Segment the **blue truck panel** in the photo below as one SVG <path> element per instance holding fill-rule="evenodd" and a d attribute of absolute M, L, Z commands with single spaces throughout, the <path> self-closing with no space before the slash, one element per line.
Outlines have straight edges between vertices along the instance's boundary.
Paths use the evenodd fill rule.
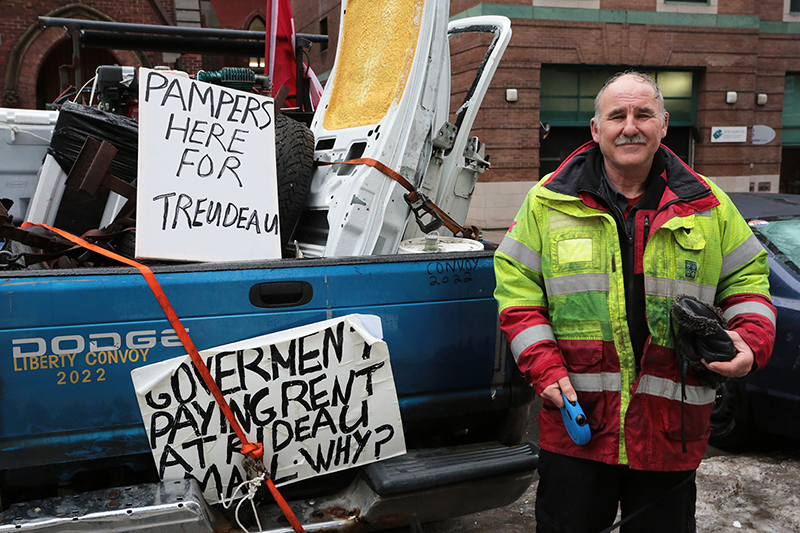
<path fill-rule="evenodd" d="M 512 362 L 507 359 L 496 325 L 491 254 L 400 256 L 354 260 L 287 260 L 277 262 L 154 267 L 156 276 L 197 347 L 202 349 L 352 313 L 371 313 L 381 318 L 405 423 L 414 424 L 484 414 L 495 417 L 510 407 Z M 62 463 L 148 452 L 147 442 L 130 377 L 131 369 L 185 353 L 146 283 L 135 269 L 122 268 L 91 271 L 9 273 L 2 283 L 0 305 L 4 312 L 0 340 L 4 355 L 0 371 L 0 470 Z"/>

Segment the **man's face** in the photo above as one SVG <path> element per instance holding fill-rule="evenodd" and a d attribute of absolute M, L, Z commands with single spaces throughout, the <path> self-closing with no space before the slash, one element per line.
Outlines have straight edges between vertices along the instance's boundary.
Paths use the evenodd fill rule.
<path fill-rule="evenodd" d="M 654 155 L 667 132 L 668 114 L 664 115 L 663 124 L 660 113 L 660 106 L 655 91 L 649 84 L 642 82 L 631 76 L 624 76 L 607 87 L 599 102 L 599 120 L 591 119 L 591 129 L 593 138 L 599 145 L 607 166 L 623 176 L 649 171 Z"/>

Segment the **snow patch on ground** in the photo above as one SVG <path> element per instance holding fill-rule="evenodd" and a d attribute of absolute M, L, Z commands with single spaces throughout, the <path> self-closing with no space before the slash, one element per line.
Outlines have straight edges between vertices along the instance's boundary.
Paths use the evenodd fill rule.
<path fill-rule="evenodd" d="M 781 533 L 800 531 L 800 466 L 796 458 L 773 454 L 769 455 L 739 455 L 717 456 L 704 459 L 697 472 L 697 509 L 696 513 L 698 533 L 718 533 L 734 531 L 766 533 Z"/>

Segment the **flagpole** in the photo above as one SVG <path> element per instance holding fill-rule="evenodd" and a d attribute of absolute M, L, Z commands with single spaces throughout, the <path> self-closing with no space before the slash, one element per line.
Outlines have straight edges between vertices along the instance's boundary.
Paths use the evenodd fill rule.
<path fill-rule="evenodd" d="M 274 78 L 275 58 L 276 46 L 277 26 L 279 1 L 273 0 L 268 0 L 268 9 L 270 9 L 269 45 L 270 53 L 268 59 L 270 81 L 274 85 Z"/>
<path fill-rule="evenodd" d="M 268 70 L 269 66 L 268 60 L 270 51 L 270 42 L 267 34 L 265 37 L 265 45 L 264 56 L 265 60 L 264 69 L 264 75 L 268 76 L 269 74 Z M 265 15 L 266 19 L 265 28 L 265 33 L 269 32 L 271 27 L 271 6 L 272 0 L 266 0 L 266 4 Z"/>

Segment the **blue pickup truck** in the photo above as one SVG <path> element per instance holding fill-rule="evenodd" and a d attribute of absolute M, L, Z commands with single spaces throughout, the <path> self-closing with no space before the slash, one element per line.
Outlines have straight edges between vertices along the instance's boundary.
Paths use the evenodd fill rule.
<path fill-rule="evenodd" d="M 275 261 L 154 266 L 153 271 L 197 347 L 203 349 L 356 312 L 379 315 L 390 354 L 408 450 L 403 456 L 286 486 L 284 495 L 308 531 L 356 531 L 401 526 L 412 520 L 429 521 L 505 505 L 519 497 L 532 481 L 537 459 L 536 446 L 522 441 L 532 394 L 520 376 L 497 324 L 491 251 L 476 252 L 279 260 Z M 221 508 L 204 503 L 195 480 L 161 483 L 153 462 L 131 380 L 131 369 L 186 353 L 144 280 L 134 268 L 10 271 L 3 273 L 0 328 L 0 467 L 0 531 L 62 531 L 77 519 L 81 530 L 136 530 L 212 532 L 234 519 Z M 258 508 L 264 531 L 289 531 L 276 505 L 266 500 Z"/>
<path fill-rule="evenodd" d="M 334 164 L 357 157 L 373 157 L 417 181 L 418 188 L 463 223 L 476 179 L 488 165 L 481 145 L 469 134 L 477 110 L 511 33 L 508 19 L 492 16 L 447 23 L 447 1 L 425 3 L 424 17 L 405 9 L 410 20 L 387 27 L 416 24 L 416 33 L 398 35 L 419 47 L 412 67 L 388 54 L 405 85 L 401 103 L 387 99 L 385 114 L 374 127 L 353 99 L 352 76 L 340 76 L 343 98 L 338 105 L 345 123 L 329 125 L 325 120 L 336 106 L 324 104 L 337 87 L 333 73 L 321 106 L 328 114 L 314 118 L 314 161 L 331 163 L 316 170 L 307 209 L 297 226 L 306 229 L 295 242 L 297 257 L 266 261 L 152 265 L 153 272 L 197 348 L 202 350 L 355 313 L 379 316 L 389 353 L 405 438 L 406 454 L 281 486 L 281 491 L 306 531 L 370 531 L 432 521 L 506 505 L 517 499 L 532 483 L 539 449 L 523 440 L 533 393 L 520 374 L 498 325 L 492 251 L 394 254 L 410 214 L 400 186 L 367 168 Z M 238 513 L 205 500 L 197 479 L 160 480 L 130 375 L 134 369 L 187 353 L 140 273 L 132 267 L 93 267 L 83 268 L 3 270 L 0 294 L 0 531 L 107 531 L 198 532 L 255 530 L 284 533 L 293 530 L 269 494 L 257 494 L 255 511 Z M 447 123 L 450 95 L 448 38 L 472 39 L 473 32 L 495 35 L 454 125 Z M 343 29 L 355 51 L 336 63 L 356 73 L 366 69 L 360 50 L 370 26 L 372 4 L 353 5 Z M 387 86 L 385 73 L 374 68 L 362 73 L 376 90 Z M 38 130 L 36 136 L 8 135 L 18 149 L 50 136 Z M 375 32 L 373 51 L 384 50 L 383 41 L 403 32 Z M 32 220 L 36 200 L 27 210 L 28 221 L 46 221 L 49 215 Z M 52 128 L 53 120 L 40 116 L 43 129 Z M 11 168 L 16 158 L 4 157 L 0 164 Z M 70 20 L 68 27 L 91 22 Z"/>

